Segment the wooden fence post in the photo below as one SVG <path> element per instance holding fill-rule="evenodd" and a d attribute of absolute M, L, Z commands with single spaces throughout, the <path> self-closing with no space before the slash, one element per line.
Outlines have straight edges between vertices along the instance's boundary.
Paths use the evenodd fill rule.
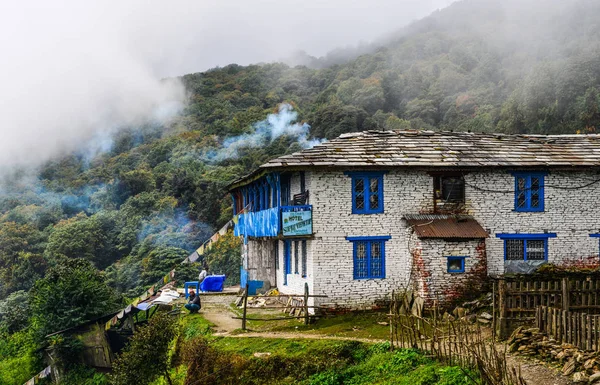
<path fill-rule="evenodd" d="M 242 330 L 246 331 L 246 326 L 247 306 L 247 302 L 249 286 L 247 282 L 246 284 L 243 300 L 243 307 L 242 326 Z"/>
<path fill-rule="evenodd" d="M 508 337 L 507 322 L 506 315 L 507 317 L 506 304 L 506 282 L 503 278 L 498 281 L 498 302 L 499 306 L 498 329 L 498 334 L 500 339 L 505 339 Z"/>
<path fill-rule="evenodd" d="M 562 310 L 567 311 L 567 313 L 570 309 L 569 286 L 569 282 L 568 278 L 564 277 L 563 279 L 562 277 Z"/>
<path fill-rule="evenodd" d="M 305 282 L 304 293 L 304 324 L 307 325 L 309 324 L 308 302 L 309 294 L 309 287 L 307 282 Z"/>

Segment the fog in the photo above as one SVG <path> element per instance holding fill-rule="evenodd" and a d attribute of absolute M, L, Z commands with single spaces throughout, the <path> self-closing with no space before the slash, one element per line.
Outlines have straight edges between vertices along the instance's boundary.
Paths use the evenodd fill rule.
<path fill-rule="evenodd" d="M 78 148 L 104 148 L 105 144 L 89 145 L 98 138 L 105 138 L 124 125 L 140 123 L 149 117 L 165 121 L 184 103 L 184 89 L 176 82 L 161 79 L 234 63 L 245 64 L 282 59 L 301 49 L 314 56 L 320 56 L 335 48 L 368 42 L 448 4 L 451 0 L 376 0 L 356 2 L 330 1 L 202 1 L 167 1 L 148 0 L 88 2 L 84 1 L 39 1 L 7 1 L 0 3 L 0 82 L 1 86 L 0 121 L 0 170 L 10 170 L 16 166 L 35 165 Z"/>

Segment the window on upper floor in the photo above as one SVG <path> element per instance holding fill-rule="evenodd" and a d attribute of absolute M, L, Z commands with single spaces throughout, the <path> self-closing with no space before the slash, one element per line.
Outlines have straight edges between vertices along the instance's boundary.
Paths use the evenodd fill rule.
<path fill-rule="evenodd" d="M 515 211 L 524 212 L 544 212 L 544 181 L 546 173 L 540 172 L 519 172 L 513 174 L 515 178 Z"/>
<path fill-rule="evenodd" d="M 385 242 L 392 237 L 387 236 L 382 237 L 348 237 L 347 239 L 353 243 L 353 276 L 355 280 L 366 279 L 380 279 L 385 278 Z"/>
<path fill-rule="evenodd" d="M 465 271 L 465 261 L 466 257 L 464 256 L 448 256 L 447 259 L 447 272 L 450 273 L 464 273 Z"/>
<path fill-rule="evenodd" d="M 435 199 L 447 203 L 465 203 L 465 185 L 463 175 L 434 175 L 434 185 Z"/>
<path fill-rule="evenodd" d="M 372 172 L 356 173 L 347 173 L 352 179 L 352 214 L 375 214 L 384 212 L 383 191 L 383 172 Z"/>
<path fill-rule="evenodd" d="M 497 234 L 498 237 L 504 240 L 504 250 L 505 260 L 510 261 L 548 261 L 548 239 L 556 237 L 556 234 L 552 233 L 545 233 L 543 234 Z"/>

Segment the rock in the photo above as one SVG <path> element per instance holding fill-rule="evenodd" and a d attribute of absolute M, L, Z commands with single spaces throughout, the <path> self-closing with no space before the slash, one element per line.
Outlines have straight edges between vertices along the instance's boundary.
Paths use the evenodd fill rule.
<path fill-rule="evenodd" d="M 588 381 L 588 377 L 584 370 L 580 372 L 577 372 L 573 374 L 573 378 L 572 379 L 573 383 L 587 383 Z"/>
<path fill-rule="evenodd" d="M 487 320 L 492 320 L 493 318 L 493 316 L 487 312 L 483 312 L 478 315 L 480 316 L 478 317 L 483 318 Z"/>
<path fill-rule="evenodd" d="M 523 346 L 519 346 L 517 350 L 517 351 L 521 352 L 529 348 L 529 346 L 525 345 L 521 345 Z"/>
<path fill-rule="evenodd" d="M 583 366 L 584 368 L 584 369 L 588 370 L 593 368 L 596 362 L 597 361 L 593 358 L 589 358 L 591 359 L 586 360 Z"/>
<path fill-rule="evenodd" d="M 599 372 L 591 375 L 588 379 L 588 384 L 592 384 L 600 382 L 600 372 Z"/>
<path fill-rule="evenodd" d="M 478 318 L 477 321 L 482 324 L 490 324 L 491 322 L 490 320 L 482 318 Z"/>
<path fill-rule="evenodd" d="M 570 358 L 565 364 L 562 369 L 562 373 L 564 376 L 568 376 L 572 374 L 575 371 L 576 367 L 576 362 L 574 358 Z"/>
<path fill-rule="evenodd" d="M 521 326 L 516 329 L 515 329 L 509 338 L 507 342 L 508 344 L 512 344 L 516 339 L 518 334 L 519 335 L 524 327 Z"/>
<path fill-rule="evenodd" d="M 272 354 L 269 352 L 256 352 L 252 355 L 255 357 L 261 358 L 266 357 L 268 357 Z"/>
<path fill-rule="evenodd" d="M 387 326 L 390 324 L 387 322 L 377 322 L 378 324 L 383 326 Z"/>

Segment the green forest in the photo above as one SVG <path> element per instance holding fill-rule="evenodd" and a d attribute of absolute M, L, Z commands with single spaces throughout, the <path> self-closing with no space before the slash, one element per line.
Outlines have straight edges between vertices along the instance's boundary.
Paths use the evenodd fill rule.
<path fill-rule="evenodd" d="M 244 66 L 233 64 L 203 72 L 184 75 L 180 78 L 188 93 L 187 105 L 170 123 L 121 128 L 111 139 L 110 150 L 90 156 L 82 150 L 44 164 L 34 173 L 16 170 L 0 182 L 0 384 L 22 384 L 42 368 L 40 347 L 47 343 L 45 335 L 118 309 L 173 268 L 232 217 L 231 202 L 225 186 L 271 158 L 301 150 L 307 139 L 297 135 L 261 136 L 259 142 L 240 146 L 225 156 L 216 156 L 234 138 L 253 134 L 269 115 L 278 113 L 282 104 L 292 106 L 298 124 L 308 124 L 308 139 L 327 140 L 352 131 L 423 129 L 525 134 L 596 133 L 600 123 L 600 3 L 592 1 L 547 2 L 542 12 L 532 2 L 509 1 L 510 11 L 501 11 L 484 0 L 464 0 L 395 32 L 358 57 L 338 56 L 312 60 L 310 66 L 291 66 L 279 63 Z M 221 245 L 204 256 L 214 272 L 228 274 L 230 283 L 237 283 L 239 241 L 229 235 Z M 195 265 L 182 273 L 194 275 Z"/>

